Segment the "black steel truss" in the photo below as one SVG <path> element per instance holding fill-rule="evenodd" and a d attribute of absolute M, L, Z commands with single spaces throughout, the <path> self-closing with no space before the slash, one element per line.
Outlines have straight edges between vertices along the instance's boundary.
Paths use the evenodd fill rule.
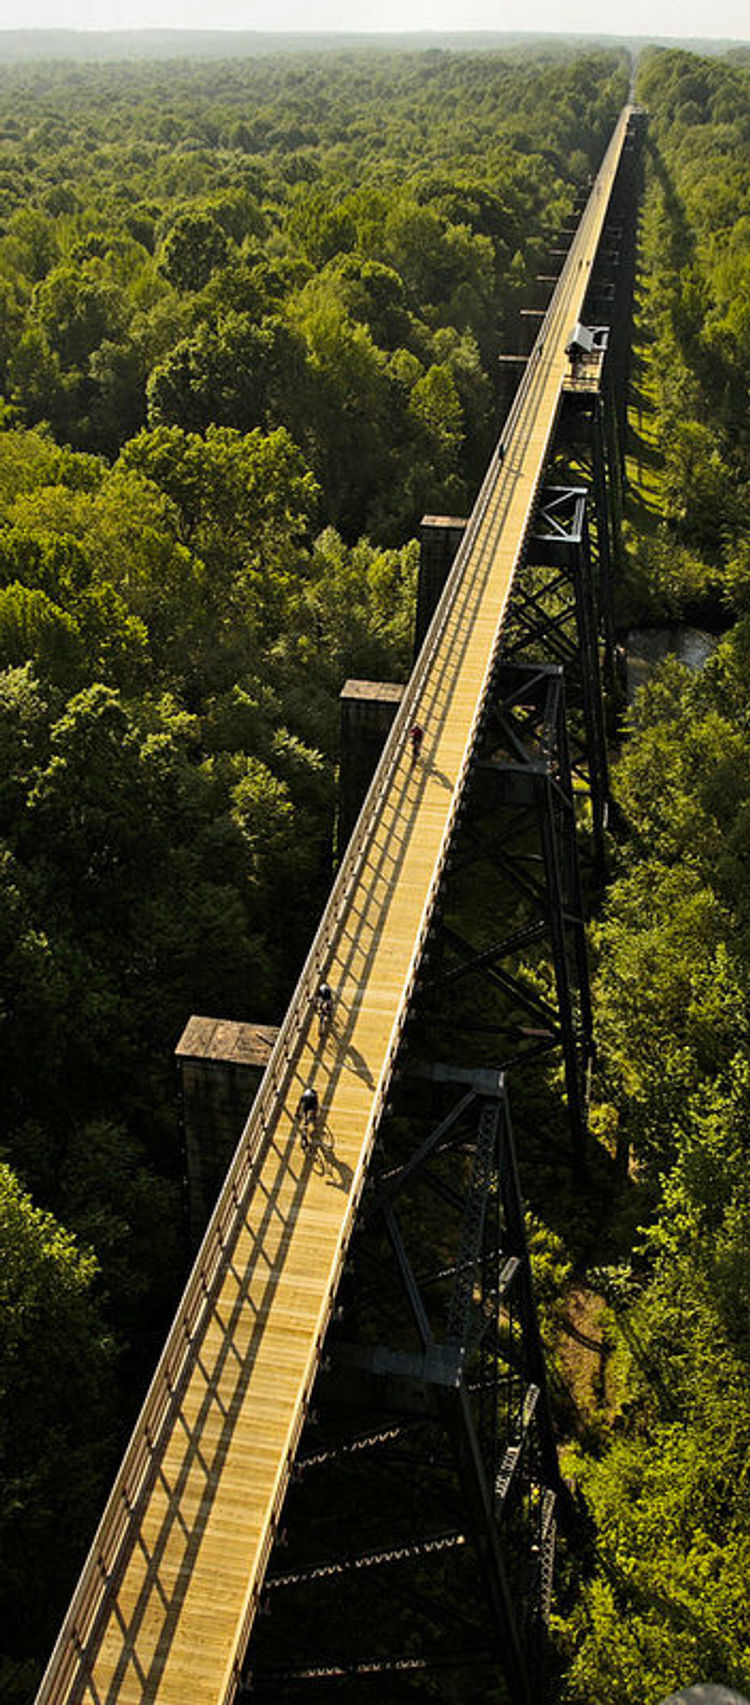
<path fill-rule="evenodd" d="M 542 493 L 529 541 L 526 560 L 516 577 L 503 646 L 503 659 L 507 663 L 537 659 L 557 663 L 564 669 L 572 770 L 576 783 L 590 793 L 594 849 L 598 870 L 602 872 L 609 786 L 607 751 L 598 635 L 603 624 L 593 561 L 588 516 L 588 492 L 584 486 L 547 486 Z"/>
<path fill-rule="evenodd" d="M 397 1106 L 381 1130 L 333 1325 L 285 1512 L 285 1548 L 277 1541 L 266 1580 L 265 1609 L 253 1632 L 246 1683 L 258 1700 L 294 1700 L 311 1687 L 342 1685 L 353 1700 L 376 1698 L 385 1675 L 391 1696 L 450 1700 L 456 1670 L 466 1699 L 487 1705 L 539 1705 L 544 1697 L 544 1637 L 551 1596 L 556 1517 L 561 1488 L 533 1296 L 506 1088 L 502 1070 L 431 1063 L 409 1082 L 442 1101 L 426 1126 Z M 479 981 L 491 995 L 468 1026 L 488 1037 L 504 1063 L 561 1048 L 575 1152 L 583 1157 L 591 1021 L 576 844 L 575 802 L 565 717 L 565 687 L 561 663 L 503 663 L 498 668 L 448 876 L 425 954 L 415 1003 L 422 1011 Z M 565 504 L 550 494 L 537 537 L 556 537 L 572 621 L 592 647 L 584 500 L 577 490 Z M 473 939 L 468 923 L 449 921 L 452 879 L 475 874 L 479 862 L 494 867 L 506 897 L 491 941 Z M 519 970 L 519 956 L 540 953 L 552 961 L 553 979 L 545 988 Z M 556 644 L 569 644 L 563 621 L 553 623 Z M 454 1041 L 461 1042 L 461 1025 L 450 1019 Z"/>
<path fill-rule="evenodd" d="M 535 1705 L 543 1698 L 543 1655 L 560 1478 L 550 1418 L 505 1080 L 495 1071 L 426 1066 L 406 1083 L 407 1108 L 384 1123 L 343 1287 L 343 1303 L 327 1345 L 328 1364 L 315 1389 L 316 1439 L 307 1427 L 286 1512 L 286 1533 L 272 1555 L 265 1590 L 266 1615 L 255 1628 L 244 1686 L 260 1701 L 293 1698 L 318 1683 L 346 1682 L 352 1698 L 375 1698 L 377 1677 L 409 1677 L 414 1697 L 442 1697 L 440 1678 L 461 1669 L 468 1699 Z M 436 1219 L 429 1209 L 437 1185 L 446 1184 L 452 1212 Z M 453 1260 L 442 1260 L 446 1242 L 453 1242 Z"/>
<path fill-rule="evenodd" d="M 614 581 L 621 564 L 622 551 L 621 536 L 623 496 L 619 441 L 612 391 L 608 383 L 609 351 L 608 347 L 600 384 L 564 393 L 559 440 L 575 463 L 577 479 L 583 476 L 586 491 L 594 501 L 587 504 L 586 523 L 590 538 L 593 594 L 603 648 L 602 677 L 606 693 L 611 693 L 615 680 L 615 640 Z"/>
<path fill-rule="evenodd" d="M 633 302 L 636 270 L 637 224 L 635 212 L 640 196 L 642 173 L 641 135 L 643 115 L 633 114 L 611 198 L 601 244 L 592 273 L 585 310 L 595 312 L 597 318 L 602 308 L 611 330 L 610 340 L 612 347 L 608 368 L 608 386 L 612 399 L 613 441 L 617 449 L 620 474 L 624 478 L 628 396 L 632 350 Z"/>
<path fill-rule="evenodd" d="M 436 913 L 421 984 L 436 1022 L 444 1018 L 446 999 L 451 996 L 446 1029 L 493 1037 L 498 1065 L 504 1070 L 556 1049 L 562 1051 L 572 1145 L 577 1162 L 585 1161 L 587 1087 L 593 1055 L 593 1029 L 577 846 L 575 801 L 568 749 L 563 671 L 558 664 L 499 665 L 494 693 L 485 713 L 483 737 L 443 903 Z M 486 903 L 494 880 L 497 905 Z M 481 891 L 485 902 L 480 911 L 475 898 Z"/>

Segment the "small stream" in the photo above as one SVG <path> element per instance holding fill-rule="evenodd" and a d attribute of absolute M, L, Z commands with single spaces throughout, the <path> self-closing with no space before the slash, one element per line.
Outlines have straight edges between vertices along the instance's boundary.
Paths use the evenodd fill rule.
<path fill-rule="evenodd" d="M 703 629 L 683 625 L 633 629 L 624 636 L 627 661 L 627 698 L 631 703 L 636 691 L 650 676 L 657 665 L 671 655 L 691 669 L 696 670 L 702 667 L 718 645 L 720 636 Z"/>

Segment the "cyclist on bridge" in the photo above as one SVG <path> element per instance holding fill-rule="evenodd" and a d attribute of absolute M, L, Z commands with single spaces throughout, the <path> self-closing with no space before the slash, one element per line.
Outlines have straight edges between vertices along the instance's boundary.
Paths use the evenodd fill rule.
<path fill-rule="evenodd" d="M 319 1099 L 316 1091 L 309 1083 L 301 1096 L 298 1108 L 298 1114 L 301 1130 L 301 1144 L 303 1151 L 307 1149 L 315 1133 L 319 1109 Z"/>
<path fill-rule="evenodd" d="M 315 997 L 315 1008 L 318 1018 L 319 1032 L 319 1042 L 323 1041 L 332 1022 L 333 1008 L 333 993 L 327 981 L 321 981 L 317 989 Z"/>

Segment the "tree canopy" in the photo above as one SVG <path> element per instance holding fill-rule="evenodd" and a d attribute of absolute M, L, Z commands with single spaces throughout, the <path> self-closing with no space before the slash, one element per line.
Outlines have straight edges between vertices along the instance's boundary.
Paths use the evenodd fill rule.
<path fill-rule="evenodd" d="M 131 1417 L 186 1264 L 171 1052 L 192 1011 L 272 1022 L 280 1017 L 330 880 L 340 688 L 348 675 L 403 679 L 409 669 L 419 520 L 424 509 L 461 513 L 470 504 L 498 428 L 499 350 L 515 346 L 515 312 L 578 186 L 597 163 L 627 88 L 624 54 L 363 53 L 164 63 L 0 66 L 0 1022 L 4 1079 L 0 1238 L 10 1313 L 0 1353 L 0 1518 L 2 1543 L 0 1689 L 9 1700 L 28 1700 L 99 1508 L 101 1481 Z"/>

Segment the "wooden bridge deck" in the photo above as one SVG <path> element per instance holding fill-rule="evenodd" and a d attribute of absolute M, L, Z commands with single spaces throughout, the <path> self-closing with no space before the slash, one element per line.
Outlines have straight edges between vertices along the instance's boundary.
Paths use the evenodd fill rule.
<path fill-rule="evenodd" d="M 503 611 L 543 473 L 568 367 L 563 347 L 582 307 L 628 120 L 624 110 L 555 293 L 505 434 L 504 460 L 493 459 L 441 608 L 435 618 L 254 1109 L 202 1248 L 39 1695 L 39 1705 L 60 1701 L 217 1705 L 231 1697 L 248 1637 L 367 1163 L 503 620 Z M 294 1113 L 305 1083 L 315 1084 L 321 1100 L 320 1135 L 308 1155 L 302 1152 Z M 323 972 L 335 991 L 335 1021 L 323 1048 L 317 1046 L 309 996 Z M 415 717 L 426 730 L 422 761 L 411 769 L 407 730 Z"/>

